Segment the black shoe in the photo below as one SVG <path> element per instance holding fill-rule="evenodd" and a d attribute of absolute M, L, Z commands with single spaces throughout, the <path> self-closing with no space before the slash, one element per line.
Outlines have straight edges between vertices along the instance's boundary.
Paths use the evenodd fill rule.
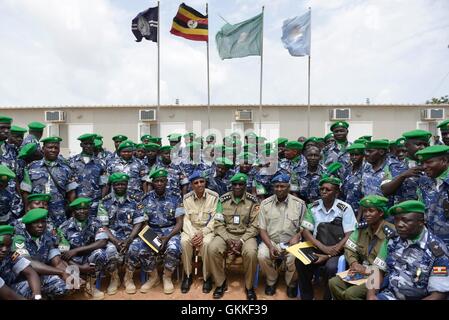
<path fill-rule="evenodd" d="M 214 290 L 213 297 L 214 299 L 218 299 L 222 298 L 224 294 L 227 289 L 227 286 L 226 279 L 221 286 L 215 288 L 217 289 Z"/>
<path fill-rule="evenodd" d="M 192 282 L 193 282 L 192 275 L 188 276 L 190 277 L 185 276 L 182 282 L 181 287 L 181 292 L 183 293 L 187 293 L 190 289 Z"/>
<path fill-rule="evenodd" d="M 246 293 L 248 301 L 249 300 L 257 300 L 257 297 L 255 292 L 253 288 L 249 289 L 246 289 Z"/>
<path fill-rule="evenodd" d="M 298 294 L 297 286 L 293 287 L 287 287 L 287 296 L 290 298 L 296 298 Z"/>
<path fill-rule="evenodd" d="M 203 282 L 203 287 L 202 289 L 203 293 L 209 293 L 212 289 L 212 279 L 210 276 L 208 279 Z"/>
<path fill-rule="evenodd" d="M 265 290 L 265 294 L 269 296 L 273 296 L 276 292 L 276 287 L 275 285 L 269 286 L 271 285 L 266 285 Z"/>

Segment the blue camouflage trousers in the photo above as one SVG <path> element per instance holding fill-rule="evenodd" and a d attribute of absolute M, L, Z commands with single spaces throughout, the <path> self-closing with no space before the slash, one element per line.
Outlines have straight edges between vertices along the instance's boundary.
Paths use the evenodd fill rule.
<path fill-rule="evenodd" d="M 79 265 L 87 263 L 91 263 L 95 264 L 95 268 L 96 272 L 112 272 L 116 270 L 118 266 L 119 255 L 115 245 L 110 242 L 108 242 L 105 248 L 97 249 L 93 251 L 88 255 L 84 256 L 78 256 L 73 258 L 73 262 L 74 260 Z"/>
<path fill-rule="evenodd" d="M 66 295 L 70 291 L 66 287 L 66 283 L 59 276 L 53 275 L 40 276 L 41 284 L 41 291 L 43 295 L 49 298 L 54 298 Z M 12 285 L 10 288 L 20 295 L 26 298 L 32 298 L 32 292 L 30 287 L 27 281 L 25 280 Z"/>
<path fill-rule="evenodd" d="M 169 271 L 173 272 L 179 264 L 182 249 L 181 246 L 181 237 L 179 233 L 171 237 L 167 244 L 164 252 L 157 253 L 151 250 L 150 263 L 152 271 L 157 265 L 158 261 L 162 261 L 165 269 L 169 270 Z M 167 236 L 173 229 L 173 227 L 168 227 L 170 228 L 153 229 L 158 235 L 162 235 Z"/>
<path fill-rule="evenodd" d="M 128 270 L 133 271 L 138 268 L 141 268 L 145 272 L 151 272 L 154 268 L 151 263 L 150 259 L 152 250 L 145 242 L 139 238 L 135 238 L 130 245 L 126 254 L 126 258 L 125 263 Z"/>

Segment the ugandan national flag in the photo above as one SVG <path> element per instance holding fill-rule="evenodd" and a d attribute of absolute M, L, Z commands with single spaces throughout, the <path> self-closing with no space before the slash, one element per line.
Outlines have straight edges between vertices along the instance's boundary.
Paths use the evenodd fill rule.
<path fill-rule="evenodd" d="M 196 41 L 208 41 L 208 17 L 200 13 L 194 9 L 182 3 L 179 7 L 179 9 L 176 16 L 174 17 L 172 27 L 169 33 L 188 39 Z"/>

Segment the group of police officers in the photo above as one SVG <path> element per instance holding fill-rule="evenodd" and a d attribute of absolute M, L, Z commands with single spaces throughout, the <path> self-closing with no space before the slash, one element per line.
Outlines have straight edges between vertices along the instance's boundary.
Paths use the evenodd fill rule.
<path fill-rule="evenodd" d="M 127 294 L 136 294 L 135 271 L 141 271 L 140 293 L 148 293 L 162 281 L 164 294 L 174 293 L 173 273 L 182 268 L 184 272 L 180 290 L 186 294 L 192 285 L 198 258 L 202 260 L 203 293 L 213 292 L 214 299 L 222 298 L 227 289 L 226 269 L 240 255 L 243 261 L 246 295 L 249 300 L 257 299 L 254 284 L 259 268 L 265 276 L 265 295 L 275 295 L 280 273 L 284 273 L 288 298 L 315 299 L 313 278 L 324 283 L 324 299 L 400 299 L 446 299 L 449 292 L 449 255 L 449 119 L 439 124 L 444 144 L 429 146 L 431 133 L 423 130 L 407 131 L 395 141 L 364 136 L 351 143 L 347 139 L 349 124 L 343 121 L 334 123 L 329 134 L 324 137 L 299 138 L 296 142 L 282 137 L 271 143 L 251 132 L 244 136 L 234 133 L 219 141 L 215 135 L 196 137 L 194 133 L 168 135 L 170 145 L 162 146 L 160 137 L 144 135 L 138 145 L 123 135 L 114 135 L 115 152 L 103 149 L 103 136 L 87 132 L 79 137 L 81 153 L 65 159 L 60 153 L 61 137 L 42 138 L 45 124 L 33 122 L 25 129 L 13 125 L 10 117 L 0 116 L 0 299 L 51 299 L 74 293 L 76 281 L 95 299 L 103 299 L 105 295 L 98 284 L 104 276 L 110 279 L 106 294 L 114 296 L 123 282 Z M 306 263 L 285 249 L 307 240 L 316 249 L 312 263 Z M 159 250 L 154 250 L 139 234 L 147 225 L 158 237 Z M 347 276 L 336 275 L 338 262 L 343 254 L 346 261 Z M 340 230 L 341 236 L 333 237 L 331 225 Z M 349 282 L 355 279 L 366 279 L 360 283 Z"/>

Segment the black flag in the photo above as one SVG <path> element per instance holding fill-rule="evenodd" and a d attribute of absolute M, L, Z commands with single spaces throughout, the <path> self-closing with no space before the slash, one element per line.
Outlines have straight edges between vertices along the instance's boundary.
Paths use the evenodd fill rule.
<path fill-rule="evenodd" d="M 132 21 L 132 31 L 137 40 L 135 42 L 141 42 L 143 37 L 144 38 L 150 41 L 156 42 L 158 41 L 157 37 L 158 31 L 158 7 L 154 7 L 146 10 L 138 14 Z"/>

